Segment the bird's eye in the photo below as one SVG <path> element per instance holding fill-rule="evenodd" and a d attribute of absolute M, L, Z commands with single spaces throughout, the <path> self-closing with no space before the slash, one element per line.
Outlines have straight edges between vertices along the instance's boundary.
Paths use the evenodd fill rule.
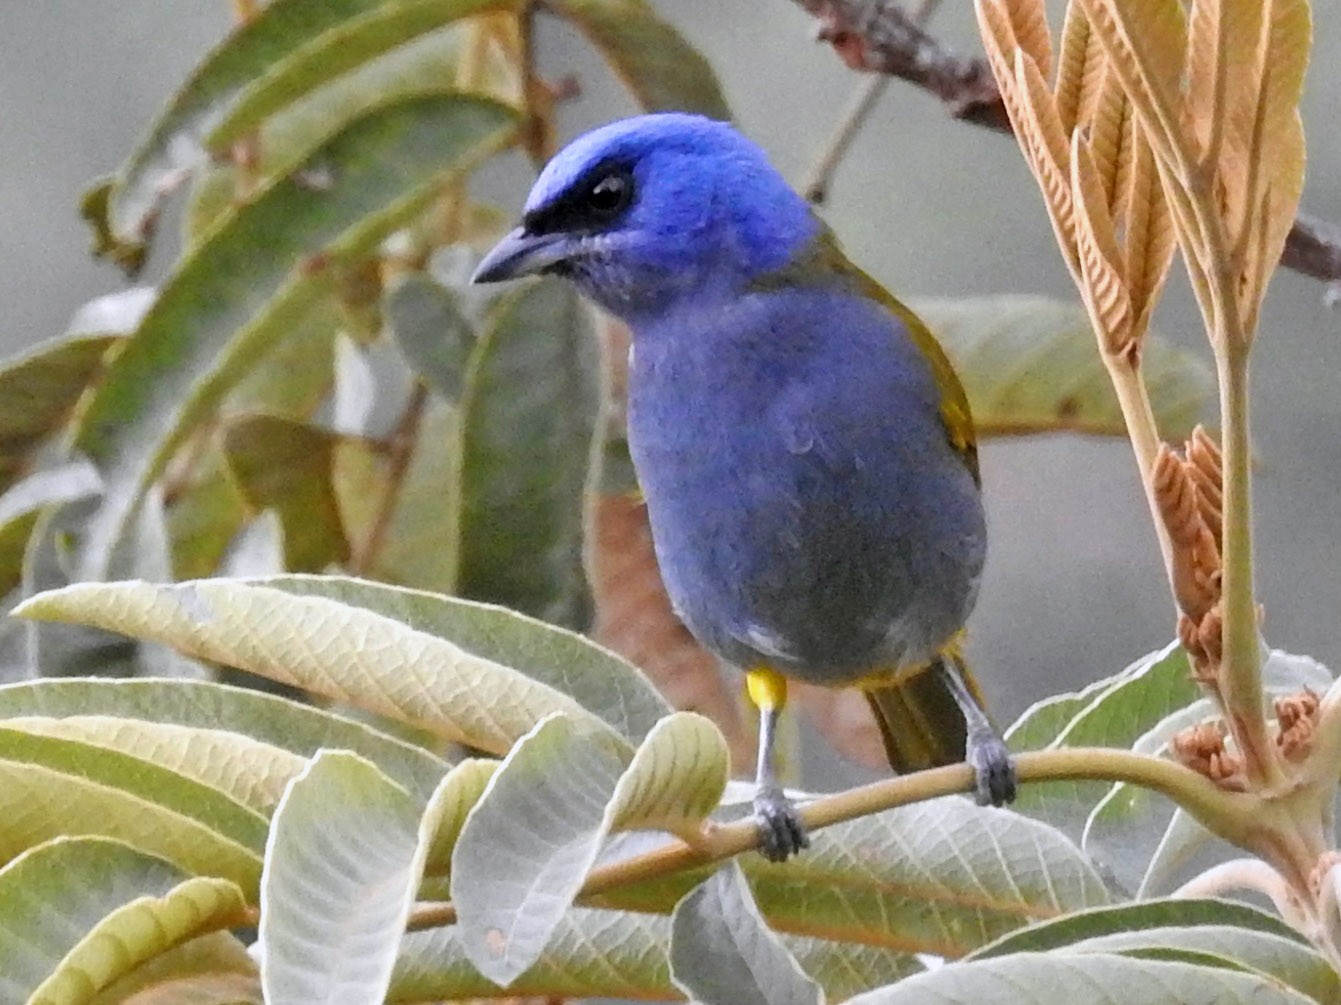
<path fill-rule="evenodd" d="M 586 204 L 591 212 L 602 219 L 612 219 L 624 210 L 632 200 L 633 190 L 633 179 L 627 171 L 617 171 L 605 175 L 596 182 L 587 193 Z"/>

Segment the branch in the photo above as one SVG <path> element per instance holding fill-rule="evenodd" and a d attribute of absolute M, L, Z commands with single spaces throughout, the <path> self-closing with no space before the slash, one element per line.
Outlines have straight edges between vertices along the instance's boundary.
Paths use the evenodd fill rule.
<path fill-rule="evenodd" d="M 1214 833 L 1252 851 L 1275 821 L 1275 809 L 1253 794 L 1222 790 L 1204 776 L 1174 762 L 1119 749 L 1079 747 L 1020 753 L 1015 759 L 1018 780 L 1022 783 L 1038 781 L 1092 781 L 1127 782 L 1168 796 Z M 578 897 L 585 900 L 621 887 L 709 865 L 759 847 L 758 822 L 753 816 L 732 823 L 709 825 L 700 840 L 690 844 L 678 839 L 647 853 L 601 866 L 589 874 Z M 904 805 L 971 790 L 975 784 L 972 769 L 964 763 L 885 779 L 801 804 L 798 809 L 808 830 L 815 830 Z M 458 917 L 453 903 L 419 903 L 410 916 L 408 929 L 416 930 L 454 924 Z"/>
<path fill-rule="evenodd" d="M 938 97 L 946 106 L 952 118 L 1005 133 L 1012 130 L 994 78 L 986 60 L 960 56 L 923 31 L 902 7 L 887 0 L 792 0 L 819 21 L 818 38 L 831 45 L 849 68 L 898 77 Z M 1301 213 L 1291 229 L 1280 262 L 1284 267 L 1324 282 L 1341 284 L 1341 227 Z"/>

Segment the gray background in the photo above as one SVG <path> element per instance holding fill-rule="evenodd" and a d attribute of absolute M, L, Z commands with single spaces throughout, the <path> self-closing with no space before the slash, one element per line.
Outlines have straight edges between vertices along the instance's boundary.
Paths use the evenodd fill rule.
<path fill-rule="evenodd" d="M 91 261 L 75 204 L 89 179 L 114 169 L 171 90 L 228 27 L 226 0 L 127 0 L 114 4 L 51 0 L 0 0 L 0 294 L 4 307 L 0 338 L 5 352 L 58 333 L 79 303 L 122 284 L 114 269 Z M 1163 644 L 1172 635 L 1172 614 L 1133 466 L 1125 443 L 1073 437 L 988 442 L 982 453 L 992 536 L 989 566 L 971 629 L 973 654 L 998 715 L 1007 720 L 1044 693 L 1078 687 Z M 854 257 L 898 294 L 961 295 L 1021 291 L 1073 297 L 1034 185 L 1010 140 L 950 121 L 932 100 L 897 82 L 890 88 L 839 177 L 827 214 Z M 1326 308 L 1321 284 L 1282 272 L 1272 287 L 1259 338 L 1254 393 L 1260 590 L 1271 644 L 1341 663 L 1341 568 L 1336 545 L 1341 519 L 1341 313 Z M 657 6 L 712 60 L 741 125 L 768 149 L 784 172 L 798 183 L 857 80 L 813 35 L 814 23 L 788 0 L 663 0 Z M 1341 73 L 1331 54 L 1341 50 L 1341 16 L 1334 3 L 1319 2 L 1315 54 L 1304 103 L 1311 159 L 1303 205 L 1316 214 L 1341 222 L 1341 130 L 1336 129 Z M 574 33 L 549 28 L 541 40 L 550 70 L 577 69 L 586 97 L 563 111 L 567 134 L 633 109 Z M 1176 276 L 1156 326 L 1178 343 L 1204 353 L 1198 318 L 1180 277 Z M 947 3 L 934 30 L 966 51 L 978 51 L 970 7 Z M 161 249 L 149 271 L 157 276 L 168 257 Z"/>

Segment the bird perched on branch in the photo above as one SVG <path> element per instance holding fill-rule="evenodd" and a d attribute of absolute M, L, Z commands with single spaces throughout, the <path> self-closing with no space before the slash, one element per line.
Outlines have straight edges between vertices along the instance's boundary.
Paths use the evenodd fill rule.
<path fill-rule="evenodd" d="M 1015 778 L 1008 752 L 985 715 L 958 650 L 963 626 L 974 603 L 985 555 L 985 531 L 973 426 L 963 389 L 938 344 L 919 319 L 846 258 L 832 234 L 752 143 L 728 124 L 686 114 L 651 114 L 612 123 L 576 139 L 545 167 L 526 201 L 523 222 L 481 261 L 473 281 L 492 282 L 538 273 L 557 273 L 630 326 L 629 443 L 647 507 L 658 563 L 675 610 L 701 644 L 746 671 L 748 692 L 761 714 L 756 806 L 764 855 L 782 860 L 808 843 L 802 822 L 777 780 L 773 747 L 788 678 L 864 690 L 881 726 L 891 763 L 900 771 L 968 760 L 975 770 L 978 799 L 998 805 L 1014 797 Z"/>

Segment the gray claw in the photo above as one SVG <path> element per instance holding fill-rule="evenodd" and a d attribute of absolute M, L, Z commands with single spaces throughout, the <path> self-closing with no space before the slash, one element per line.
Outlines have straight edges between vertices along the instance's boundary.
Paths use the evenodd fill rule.
<path fill-rule="evenodd" d="M 809 838 L 795 807 L 779 788 L 769 787 L 759 789 L 754 801 L 761 839 L 760 853 L 770 862 L 782 862 L 809 845 Z"/>
<path fill-rule="evenodd" d="M 1016 775 L 1013 760 L 1004 742 L 992 732 L 970 735 L 967 750 L 967 760 L 974 770 L 976 783 L 975 788 L 976 800 L 981 805 L 1001 806 L 1014 800 L 1016 793 Z"/>

